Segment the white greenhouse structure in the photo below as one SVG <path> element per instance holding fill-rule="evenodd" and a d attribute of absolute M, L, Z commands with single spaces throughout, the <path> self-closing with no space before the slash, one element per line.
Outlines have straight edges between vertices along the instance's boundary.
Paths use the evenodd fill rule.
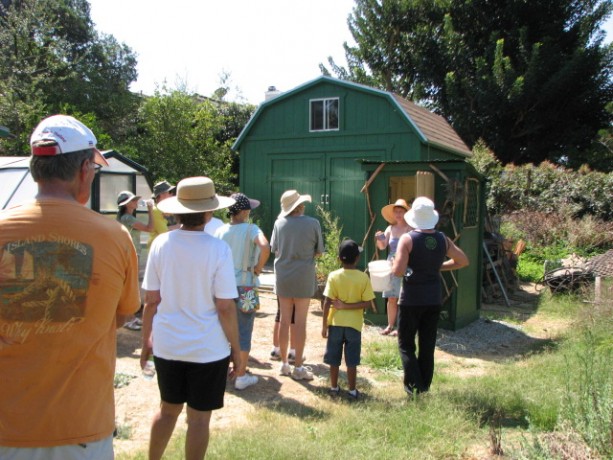
<path fill-rule="evenodd" d="M 152 190 L 146 168 L 113 150 L 101 152 L 109 163 L 109 166 L 102 167 L 97 173 L 93 183 L 91 197 L 88 206 L 92 209 L 101 213 L 115 216 L 117 209 L 117 195 L 124 190 L 128 190 L 147 199 L 151 198 Z M 0 210 L 14 206 L 34 198 L 37 191 L 37 187 L 29 171 L 29 165 L 30 157 L 0 157 Z M 146 207 L 139 207 L 138 212 L 146 217 Z"/>

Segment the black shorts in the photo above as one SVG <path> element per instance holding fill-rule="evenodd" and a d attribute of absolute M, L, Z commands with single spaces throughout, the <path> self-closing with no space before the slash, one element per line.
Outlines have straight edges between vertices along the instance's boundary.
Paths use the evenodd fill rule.
<path fill-rule="evenodd" d="M 223 407 L 230 357 L 218 361 L 207 363 L 197 363 L 164 359 L 158 357 L 154 357 L 159 390 L 162 401 L 171 404 L 181 404 L 186 403 L 190 408 L 200 411 L 212 411 Z"/>

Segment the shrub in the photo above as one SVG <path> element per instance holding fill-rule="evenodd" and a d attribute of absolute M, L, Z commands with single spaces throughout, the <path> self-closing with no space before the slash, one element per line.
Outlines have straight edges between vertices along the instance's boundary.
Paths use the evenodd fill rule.
<path fill-rule="evenodd" d="M 316 259 L 316 275 L 319 283 L 324 283 L 329 273 L 341 267 L 338 258 L 338 250 L 341 240 L 342 226 L 337 216 L 333 216 L 332 212 L 325 209 L 318 205 L 316 209 L 317 214 L 321 220 L 324 239 L 325 252 L 321 256 Z"/>

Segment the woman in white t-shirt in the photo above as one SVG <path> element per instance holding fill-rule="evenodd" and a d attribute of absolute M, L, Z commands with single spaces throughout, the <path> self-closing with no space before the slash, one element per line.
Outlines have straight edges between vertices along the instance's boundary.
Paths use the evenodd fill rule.
<path fill-rule="evenodd" d="M 186 458 L 203 458 L 208 444 L 210 419 L 213 411 L 222 407 L 227 377 L 234 378 L 234 370 L 241 366 L 236 311 L 234 299 L 238 296 L 230 247 L 223 241 L 204 232 L 204 227 L 214 211 L 235 204 L 233 199 L 216 195 L 213 182 L 207 177 L 192 177 L 180 181 L 177 187 L 177 195 L 160 202 L 158 206 L 162 212 L 175 215 L 180 224 L 179 229 L 159 235 L 153 242 L 149 252 L 143 285 L 145 292 L 145 307 L 143 317 L 143 339 L 140 364 L 144 368 L 150 353 L 154 357 L 161 400 L 160 409 L 153 419 L 149 449 L 149 458 L 161 458 L 174 429 L 178 417 L 187 403 Z M 234 363 L 228 374 L 230 361 Z"/>

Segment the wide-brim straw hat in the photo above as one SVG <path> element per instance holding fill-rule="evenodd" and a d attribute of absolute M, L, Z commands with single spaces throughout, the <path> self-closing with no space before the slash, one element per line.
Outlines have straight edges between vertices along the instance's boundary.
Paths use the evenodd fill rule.
<path fill-rule="evenodd" d="M 399 207 L 403 208 L 406 213 L 410 208 L 406 201 L 401 198 L 397 199 L 395 203 L 389 204 L 385 206 L 381 209 L 381 213 L 387 222 L 393 225 L 397 223 L 393 212 L 395 207 Z"/>
<path fill-rule="evenodd" d="M 434 229 L 439 219 L 439 213 L 433 208 L 435 207 L 433 201 L 426 197 L 419 197 L 414 200 L 410 210 L 406 213 L 404 217 L 409 226 L 415 229 L 424 230 Z"/>
<path fill-rule="evenodd" d="M 180 181 L 177 186 L 176 196 L 170 197 L 160 202 L 157 206 L 163 213 L 170 214 L 185 214 L 207 212 L 229 207 L 235 203 L 234 199 L 217 195 L 213 181 L 207 177 L 200 176 L 187 178 Z"/>
<path fill-rule="evenodd" d="M 278 217 L 284 217 L 290 214 L 296 207 L 305 202 L 311 202 L 312 200 L 311 196 L 307 194 L 303 195 L 299 194 L 296 190 L 289 190 L 284 192 L 280 200 L 281 207 L 281 211 Z"/>

